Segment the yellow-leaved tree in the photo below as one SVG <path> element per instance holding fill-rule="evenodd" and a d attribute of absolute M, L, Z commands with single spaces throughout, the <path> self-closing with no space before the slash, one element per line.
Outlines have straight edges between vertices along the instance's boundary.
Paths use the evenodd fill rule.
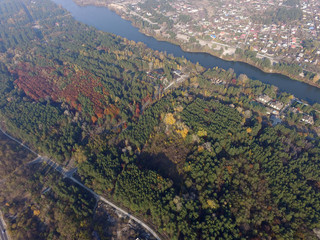
<path fill-rule="evenodd" d="M 216 209 L 218 206 L 218 205 L 214 200 L 208 199 L 207 202 L 208 207 L 212 209 Z"/>
<path fill-rule="evenodd" d="M 176 119 L 174 117 L 172 113 L 167 113 L 164 119 L 164 122 L 168 125 L 172 125 L 176 123 Z"/>
<path fill-rule="evenodd" d="M 183 130 L 177 130 L 178 133 L 181 134 L 182 138 L 185 139 L 187 135 L 189 130 L 186 128 L 181 129 Z"/>
<path fill-rule="evenodd" d="M 203 130 L 205 129 L 200 129 L 197 133 L 197 134 L 199 137 L 203 137 L 207 136 L 207 131 Z"/>
<path fill-rule="evenodd" d="M 40 214 L 40 210 L 34 210 L 33 213 L 35 216 L 39 216 Z"/>

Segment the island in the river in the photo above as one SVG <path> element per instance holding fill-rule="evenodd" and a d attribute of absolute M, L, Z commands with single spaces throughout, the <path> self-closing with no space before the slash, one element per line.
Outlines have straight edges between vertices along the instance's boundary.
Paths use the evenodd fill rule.
<path fill-rule="evenodd" d="M 181 46 L 183 50 L 193 52 L 206 52 L 226 60 L 246 62 L 266 72 L 286 75 L 293 79 L 303 81 L 311 85 L 319 87 L 320 73 L 320 55 L 319 46 L 320 42 L 319 23 L 319 1 L 302 2 L 298 0 L 248 1 L 232 1 L 212 2 L 204 0 L 200 1 L 184 0 L 176 1 L 164 0 L 160 1 L 152 0 L 133 1 L 129 0 L 122 1 L 112 0 L 74 0 L 78 5 L 92 5 L 109 7 L 124 18 L 131 21 L 133 25 L 139 28 L 141 32 L 156 39 L 173 43 Z"/>

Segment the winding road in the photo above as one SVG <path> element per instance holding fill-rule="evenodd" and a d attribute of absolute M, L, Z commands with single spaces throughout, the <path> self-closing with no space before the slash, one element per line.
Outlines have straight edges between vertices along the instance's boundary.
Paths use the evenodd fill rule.
<path fill-rule="evenodd" d="M 162 240 L 161 239 L 157 233 L 153 230 L 145 223 L 141 220 L 136 217 L 132 216 L 130 213 L 123 209 L 115 205 L 115 204 L 94 192 L 93 190 L 87 187 L 77 180 L 72 176 L 75 171 L 75 169 L 68 171 L 52 160 L 46 157 L 44 157 L 40 155 L 32 150 L 27 146 L 18 140 L 8 134 L 2 129 L 0 127 L 0 131 L 6 136 L 12 140 L 16 142 L 38 156 L 37 158 L 29 162 L 28 164 L 33 164 L 41 162 L 45 162 L 65 177 L 68 178 L 92 194 L 97 200 L 97 201 L 101 201 L 115 209 L 136 222 L 139 224 L 146 230 L 155 238 L 158 240 Z M 8 240 L 8 238 L 6 234 L 6 232 L 2 233 L 2 227 L 3 225 L 1 220 L 0 222 L 1 238 L 0 240 Z"/>

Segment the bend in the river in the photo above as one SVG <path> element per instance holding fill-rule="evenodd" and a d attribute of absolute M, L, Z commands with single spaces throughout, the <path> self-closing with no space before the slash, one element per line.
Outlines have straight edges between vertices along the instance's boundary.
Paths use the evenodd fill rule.
<path fill-rule="evenodd" d="M 152 37 L 147 36 L 138 31 L 140 30 L 132 25 L 129 21 L 123 19 L 118 15 L 105 7 L 86 6 L 84 7 L 76 5 L 72 0 L 51 0 L 60 5 L 70 12 L 75 19 L 81 22 L 103 31 L 112 33 L 126 38 L 130 40 L 139 41 L 144 43 L 149 47 L 155 50 L 166 52 L 180 58 L 183 56 L 188 60 L 194 63 L 198 62 L 203 66 L 207 68 L 219 67 L 227 70 L 227 69 L 232 68 L 237 75 L 242 74 L 246 74 L 250 79 L 259 80 L 265 83 L 277 86 L 282 91 L 284 91 L 294 95 L 299 98 L 307 101 L 312 104 L 316 102 L 320 103 L 320 89 L 302 82 L 297 81 L 280 74 L 270 73 L 266 73 L 255 67 L 242 62 L 227 61 L 206 53 L 192 53 L 184 51 L 178 46 L 168 42 L 159 41 Z"/>

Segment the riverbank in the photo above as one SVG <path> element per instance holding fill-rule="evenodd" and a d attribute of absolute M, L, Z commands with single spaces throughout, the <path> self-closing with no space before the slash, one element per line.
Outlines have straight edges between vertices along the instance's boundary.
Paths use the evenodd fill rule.
<path fill-rule="evenodd" d="M 164 52 L 178 58 L 184 58 L 194 64 L 198 63 L 202 66 L 208 69 L 213 68 L 218 68 L 227 70 L 231 68 L 236 75 L 245 74 L 251 79 L 260 81 L 266 84 L 276 86 L 279 90 L 293 95 L 300 99 L 304 100 L 310 104 L 319 103 L 320 101 L 320 88 L 312 86 L 302 81 L 296 81 L 284 75 L 274 73 L 274 70 L 270 73 L 264 72 L 258 68 L 248 64 L 243 61 L 234 61 L 228 56 L 230 61 L 224 60 L 213 55 L 219 56 L 221 52 L 211 54 L 205 53 L 208 51 L 201 51 L 195 48 L 191 48 L 188 46 L 182 48 L 189 51 L 183 51 L 177 42 L 174 44 L 160 37 L 157 37 L 160 41 L 153 37 L 151 37 L 146 31 L 144 35 L 137 27 L 134 27 L 130 21 L 126 20 L 109 7 L 86 6 L 79 6 L 72 0 L 51 0 L 63 8 L 67 9 L 76 20 L 82 23 L 95 28 L 101 31 L 117 35 L 132 41 L 144 43 L 145 46 L 155 51 Z M 235 49 L 227 48 L 229 52 L 235 51 Z M 264 57 L 259 54 L 257 57 Z M 258 60 L 260 64 L 263 60 Z M 160 34 L 159 29 L 156 33 Z M 214 50 L 215 46 L 213 46 L 212 50 Z M 223 45 L 220 43 L 219 47 Z"/>
<path fill-rule="evenodd" d="M 77 5 L 82 6 L 87 6 L 106 7 L 114 12 L 122 18 L 128 21 L 135 27 L 140 30 L 139 32 L 149 37 L 151 37 L 159 41 L 166 42 L 173 44 L 180 47 L 184 52 L 195 53 L 202 53 L 209 54 L 222 60 L 232 62 L 239 62 L 247 64 L 256 68 L 260 70 L 265 73 L 282 75 L 290 78 L 293 80 L 305 83 L 316 88 L 320 89 L 320 85 L 306 78 L 303 73 L 302 75 L 291 74 L 286 71 L 277 70 L 273 68 L 269 68 L 263 67 L 250 59 L 245 58 L 241 58 L 231 53 L 235 51 L 235 47 L 229 46 L 223 46 L 226 44 L 215 43 L 211 43 L 217 45 L 214 51 L 204 44 L 206 41 L 199 40 L 201 46 L 196 46 L 193 44 L 189 44 L 183 41 L 176 39 L 169 38 L 157 33 L 156 31 L 143 28 L 137 24 L 136 24 L 134 19 L 130 18 L 130 14 L 128 14 L 125 7 L 115 1 L 111 1 L 89 0 L 84 2 L 83 0 L 73 0 Z M 257 54 L 259 58 L 267 57 L 272 62 L 277 62 L 273 58 L 259 54 Z"/>
<path fill-rule="evenodd" d="M 165 38 L 161 36 L 157 35 L 154 35 L 149 33 L 135 24 L 129 19 L 125 18 L 119 14 L 115 11 L 116 13 L 122 17 L 122 18 L 131 22 L 133 26 L 137 27 L 141 33 L 145 34 L 147 36 L 152 37 L 159 41 L 169 42 L 176 45 L 180 47 L 183 51 L 193 53 L 205 53 L 221 59 L 226 61 L 235 62 L 242 62 L 257 68 L 265 73 L 276 74 L 278 74 L 286 76 L 296 81 L 299 81 L 320 89 L 320 85 L 316 83 L 306 79 L 303 77 L 290 74 L 286 72 L 279 71 L 272 68 L 264 68 L 249 59 L 244 59 L 229 55 L 220 54 L 215 51 L 198 48 L 190 47 L 190 46 L 180 42 L 176 40 Z"/>

